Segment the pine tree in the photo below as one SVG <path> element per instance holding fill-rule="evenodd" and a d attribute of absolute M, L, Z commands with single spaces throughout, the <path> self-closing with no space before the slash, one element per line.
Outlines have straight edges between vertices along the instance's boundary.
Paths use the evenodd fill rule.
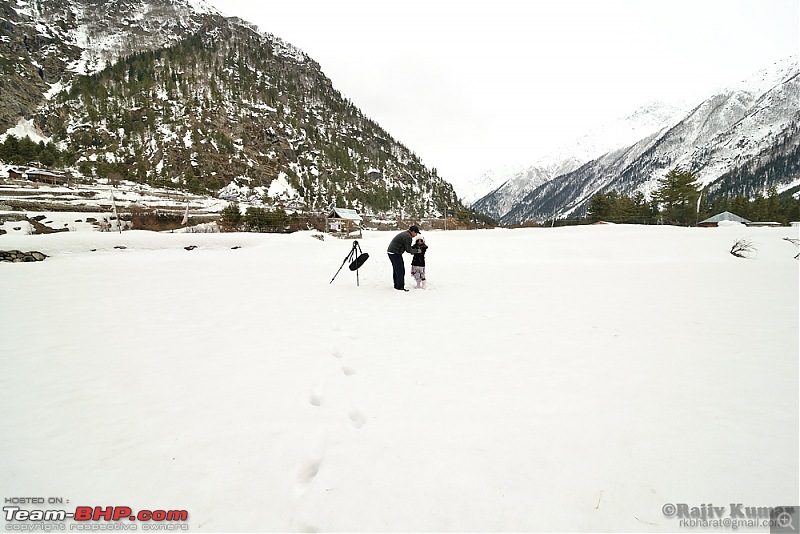
<path fill-rule="evenodd" d="M 594 195 L 591 200 L 589 205 L 587 217 L 593 223 L 602 221 L 608 219 L 611 211 L 610 206 L 610 201 L 607 195 L 601 192 Z"/>
<path fill-rule="evenodd" d="M 239 227 L 243 220 L 243 217 L 237 204 L 231 204 L 223 209 L 221 213 L 222 221 L 223 225 L 227 228 L 235 231 Z"/>
<path fill-rule="evenodd" d="M 686 170 L 676 167 L 668 172 L 664 177 L 658 180 L 658 188 L 653 194 L 653 199 L 661 205 L 663 218 L 668 224 L 689 225 L 696 224 L 697 215 L 697 204 L 699 196 L 699 184 L 693 174 Z"/>

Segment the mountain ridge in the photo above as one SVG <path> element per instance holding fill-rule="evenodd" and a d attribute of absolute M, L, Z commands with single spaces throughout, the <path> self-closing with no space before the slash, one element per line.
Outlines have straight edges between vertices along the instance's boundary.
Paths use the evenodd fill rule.
<path fill-rule="evenodd" d="M 797 124 L 800 120 L 800 87 L 798 83 L 797 56 L 781 59 L 747 78 L 737 87 L 721 90 L 697 105 L 676 123 L 627 145 L 585 161 L 577 168 L 540 183 L 528 182 L 526 188 L 501 186 L 472 204 L 476 210 L 494 217 L 507 224 L 517 224 L 531 220 L 546 220 L 556 216 L 564 217 L 583 214 L 593 194 L 614 190 L 628 195 L 638 190 L 649 196 L 661 176 L 674 166 L 690 169 L 711 193 L 722 191 L 753 194 L 753 188 L 744 184 L 732 189 L 713 183 L 754 161 L 761 161 L 768 166 L 776 157 L 789 156 L 784 175 L 760 178 L 764 189 L 774 186 L 781 192 L 795 186 L 800 176 L 795 170 L 800 155 L 798 149 Z M 779 142 L 790 145 L 779 150 L 772 147 Z"/>
<path fill-rule="evenodd" d="M 672 125 L 685 110 L 662 102 L 652 101 L 625 115 L 605 124 L 595 127 L 573 141 L 554 150 L 540 158 L 536 162 L 495 184 L 492 190 L 476 199 L 472 204 L 478 211 L 499 219 L 513 208 L 515 204 L 533 190 L 558 176 L 572 172 L 586 162 Z"/>

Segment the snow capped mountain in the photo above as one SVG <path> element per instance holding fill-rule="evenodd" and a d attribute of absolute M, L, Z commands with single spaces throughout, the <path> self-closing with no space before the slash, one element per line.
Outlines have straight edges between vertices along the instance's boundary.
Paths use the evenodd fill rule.
<path fill-rule="evenodd" d="M 798 56 L 795 55 L 778 60 L 749 76 L 743 79 L 738 83 L 731 87 L 727 88 L 728 91 L 744 91 L 760 95 L 764 94 L 798 73 Z"/>
<path fill-rule="evenodd" d="M 732 170 L 748 166 L 757 169 L 772 162 L 779 156 L 796 160 L 799 143 L 798 124 L 800 120 L 800 90 L 797 56 L 779 61 L 744 80 L 734 88 L 726 89 L 710 97 L 682 116 L 679 110 L 651 105 L 578 141 L 560 153 L 562 158 L 573 156 L 572 169 L 568 162 L 555 172 L 540 164 L 536 167 L 543 172 L 519 174 L 509 179 L 505 184 L 473 204 L 478 211 L 489 214 L 505 223 L 514 223 L 582 213 L 591 197 L 598 192 L 613 190 L 628 194 L 639 191 L 649 195 L 659 178 L 678 165 L 691 170 L 704 185 L 723 179 Z M 760 192 L 774 184 L 780 191 L 790 187 L 798 177 L 769 171 L 760 179 Z M 735 194 L 745 194 L 752 191 L 745 183 L 738 183 Z M 715 182 L 709 190 L 727 187 Z M 560 161 L 558 155 L 550 161 Z"/>
<path fill-rule="evenodd" d="M 475 195 L 474 199 L 464 198 L 480 211 L 498 219 L 511 210 L 517 203 L 533 190 L 556 177 L 573 171 L 583 164 L 612 150 L 626 146 L 642 138 L 672 126 L 685 114 L 686 110 L 664 103 L 654 101 L 645 105 L 628 115 L 591 130 L 576 140 L 546 155 L 527 168 L 507 173 L 497 172 L 488 172 L 478 181 L 473 182 L 473 187 L 477 189 L 478 184 L 494 185 L 494 189 L 484 189 L 482 196 Z M 495 180 L 490 182 L 483 178 L 490 175 Z"/>
<path fill-rule="evenodd" d="M 517 165 L 510 165 L 487 170 L 480 176 L 464 183 L 455 185 L 459 197 L 466 205 L 470 205 L 487 194 L 493 191 L 506 182 L 511 177 L 523 172 L 526 167 Z"/>
<path fill-rule="evenodd" d="M 800 84 L 798 80 L 797 57 L 774 63 L 773 69 L 765 69 L 743 82 L 740 89 L 730 89 L 707 100 L 695 109 L 681 124 L 680 135 L 671 135 L 670 139 L 675 146 L 675 137 L 689 141 L 693 149 L 679 154 L 680 150 L 673 150 L 676 165 L 696 168 L 696 176 L 704 184 L 710 184 L 732 167 L 744 164 L 766 149 L 800 117 Z"/>
<path fill-rule="evenodd" d="M 551 167 L 559 163 L 565 166 L 559 168 L 555 166 L 555 172 L 562 174 L 575 169 L 575 162 L 586 162 L 619 147 L 626 146 L 676 123 L 688 110 L 684 108 L 680 108 L 662 102 L 652 101 L 642 106 L 630 114 L 591 130 L 580 138 L 556 151 L 543 160 Z"/>

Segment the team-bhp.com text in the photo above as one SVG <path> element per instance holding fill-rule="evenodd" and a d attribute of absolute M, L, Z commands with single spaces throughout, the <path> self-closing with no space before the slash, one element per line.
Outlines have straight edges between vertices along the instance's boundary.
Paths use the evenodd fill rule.
<path fill-rule="evenodd" d="M 43 531 L 66 530 L 65 520 L 71 520 L 76 522 L 69 525 L 69 530 L 115 531 L 138 530 L 137 525 L 143 530 L 187 530 L 188 510 L 141 510 L 136 512 L 129 506 L 100 507 L 78 506 L 73 512 L 61 509 L 47 510 L 24 510 L 17 506 L 3 506 L 4 519 L 8 522 L 4 529 L 8 531 Z"/>

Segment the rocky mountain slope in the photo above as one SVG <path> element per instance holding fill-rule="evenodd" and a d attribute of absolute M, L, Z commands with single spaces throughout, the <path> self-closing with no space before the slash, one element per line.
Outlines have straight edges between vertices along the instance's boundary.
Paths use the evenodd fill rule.
<path fill-rule="evenodd" d="M 312 59 L 298 49 L 236 18 L 225 18 L 200 0 L 117 0 L 106 2 L 87 0 L 1 0 L 0 11 L 4 20 L 0 43 L 0 59 L 6 78 L 0 86 L 0 132 L 12 127 L 22 119 L 32 119 L 36 127 L 60 149 L 55 160 L 70 165 L 78 175 L 132 180 L 156 186 L 181 186 L 195 193 L 212 192 L 233 200 L 261 200 L 295 209 L 322 210 L 332 205 L 400 216 L 429 216 L 439 214 L 445 206 L 460 206 L 451 185 L 424 166 L 417 156 L 341 95 Z"/>

